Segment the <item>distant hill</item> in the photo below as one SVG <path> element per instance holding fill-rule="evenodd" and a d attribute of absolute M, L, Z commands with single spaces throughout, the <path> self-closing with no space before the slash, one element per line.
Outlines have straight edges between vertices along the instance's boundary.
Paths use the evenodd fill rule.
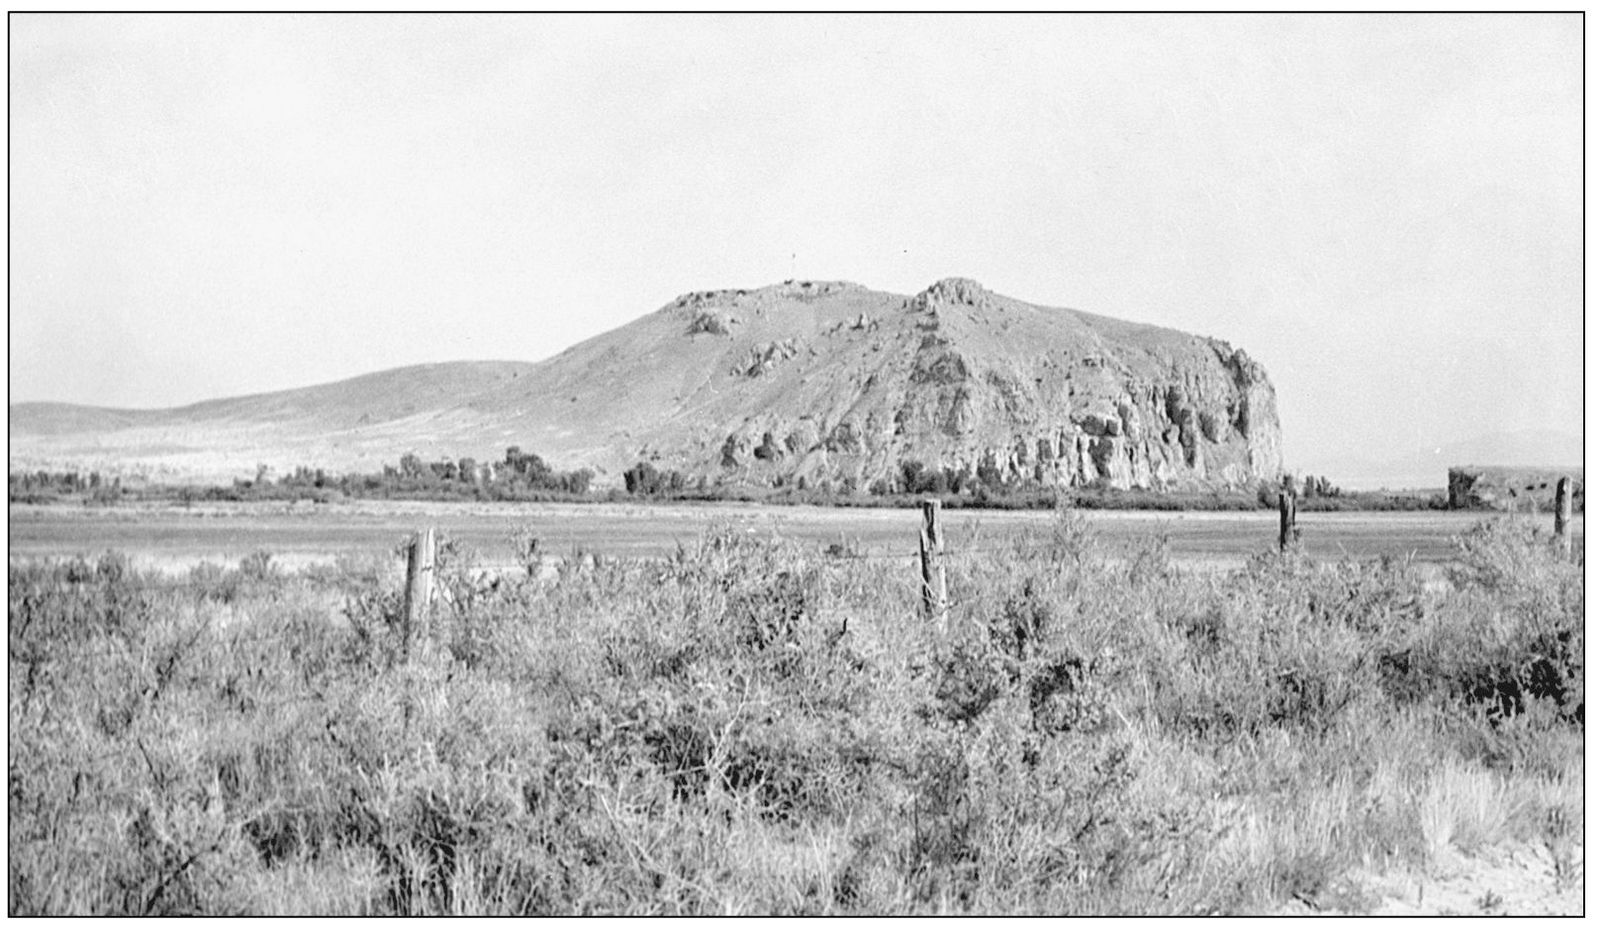
<path fill-rule="evenodd" d="M 305 464 L 340 471 L 375 471 L 408 451 L 428 459 L 499 459 L 509 445 L 540 454 L 555 467 L 597 469 L 600 485 L 619 484 L 621 471 L 641 461 L 723 483 L 771 484 L 802 479 L 818 487 L 893 478 L 908 464 L 1046 484 L 1200 488 L 1250 485 L 1280 473 L 1280 432 L 1273 388 L 1263 367 L 1225 342 L 1068 309 L 1044 308 L 991 293 L 973 281 L 949 278 L 912 297 L 875 291 L 847 282 L 792 282 L 760 288 L 695 292 L 540 363 L 445 363 L 403 368 L 307 388 L 204 402 L 180 408 L 138 411 L 37 403 L 10 406 L 10 468 L 96 468 L 171 480 L 251 475 L 259 462 L 279 470 Z"/>
<path fill-rule="evenodd" d="M 1532 468 L 1574 468 L 1582 466 L 1584 452 L 1582 436 L 1549 429 L 1527 429 L 1487 434 L 1389 459 L 1331 458 L 1314 461 L 1303 472 L 1326 476 L 1336 485 L 1353 489 L 1388 488 L 1435 488 L 1446 492 L 1448 468 L 1463 465 Z"/>

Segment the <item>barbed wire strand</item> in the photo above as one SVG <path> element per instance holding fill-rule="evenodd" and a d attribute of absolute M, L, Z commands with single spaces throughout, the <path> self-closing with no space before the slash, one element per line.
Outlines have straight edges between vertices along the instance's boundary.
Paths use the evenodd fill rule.
<path fill-rule="evenodd" d="M 131 580 L 102 577 L 95 575 L 75 580 L 62 577 L 57 583 L 86 588 L 106 587 L 161 590 L 198 589 L 220 590 L 239 587 L 242 583 L 260 582 L 266 579 L 297 579 L 311 584 L 339 580 L 288 572 L 246 577 L 234 572 L 212 580 L 198 581 L 181 579 Z M 488 562 L 459 566 L 451 571 L 460 573 L 487 572 L 539 572 L 546 568 L 589 560 L 605 562 L 623 561 L 644 562 L 676 558 L 677 551 L 664 551 L 639 555 L 627 554 L 584 553 L 554 557 L 554 562 L 537 564 Z M 1005 553 L 1055 549 L 1056 543 L 1005 544 L 942 550 L 939 555 L 953 557 L 986 553 Z M 834 552 L 825 546 L 823 555 L 832 559 L 897 558 L 918 555 L 916 547 L 906 552 L 844 548 Z M 402 568 L 398 566 L 395 571 L 402 572 Z"/>
<path fill-rule="evenodd" d="M 29 580 L 18 579 L 11 592 L 26 595 L 32 592 L 44 595 L 80 594 L 92 604 L 99 594 L 123 591 L 156 593 L 182 591 L 237 594 L 250 591 L 250 585 L 285 580 L 300 581 L 314 590 L 349 594 L 376 589 L 351 587 L 396 578 L 392 576 L 352 576 L 325 582 L 318 578 L 287 573 L 279 575 L 244 579 L 228 578 L 205 582 L 156 580 L 138 581 L 95 579 L 76 581 L 61 578 L 51 582 L 37 581 L 32 589 L 14 587 L 29 584 Z M 534 579 L 541 578 L 549 570 L 559 575 L 576 560 L 563 560 L 542 565 L 488 563 L 436 570 L 436 579 L 453 578 L 475 579 L 490 574 L 522 575 Z M 1057 544 L 1010 544 L 939 551 L 935 556 L 952 559 L 980 555 L 1013 554 L 1057 550 Z M 875 559 L 916 559 L 922 554 L 915 549 L 906 551 L 860 550 L 825 554 L 828 561 Z M 655 565 L 672 558 L 672 554 L 660 557 L 600 557 L 600 561 L 619 560 Z"/>
<path fill-rule="evenodd" d="M 87 592 L 92 599 L 96 593 L 124 590 L 156 593 L 198 590 L 207 593 L 249 591 L 248 585 L 276 579 L 303 579 L 307 577 L 285 574 L 243 578 L 236 575 L 205 582 L 163 580 L 130 582 L 125 580 L 93 578 L 75 582 L 63 578 L 50 583 L 40 583 L 44 598 L 54 594 Z M 106 657 L 159 657 L 163 644 L 141 641 L 127 645 L 74 650 L 68 653 L 49 653 L 40 658 L 31 658 L 12 652 L 10 658 L 21 663 L 78 661 Z M 436 579 L 481 579 L 490 574 L 514 574 L 533 580 L 541 579 L 548 565 L 490 563 L 461 566 L 437 572 Z M 1020 554 L 1060 549 L 1058 544 L 1012 544 L 943 550 L 937 556 L 949 560 L 983 555 Z M 829 560 L 918 560 L 920 551 L 859 551 L 825 554 Z M 249 644 L 281 639 L 285 628 L 258 633 L 228 635 L 221 632 L 224 628 L 213 628 L 210 641 L 228 645 Z M 349 616 L 353 597 L 371 589 L 342 588 L 337 584 L 322 590 L 343 595 L 346 604 L 340 611 Z M 559 576 L 566 565 L 582 563 L 582 556 L 549 564 Z M 656 562 L 673 558 L 674 553 L 637 561 Z M 968 604 L 979 599 L 971 598 L 965 601 L 949 602 L 949 608 Z M 169 646 L 182 642 L 174 639 Z"/>

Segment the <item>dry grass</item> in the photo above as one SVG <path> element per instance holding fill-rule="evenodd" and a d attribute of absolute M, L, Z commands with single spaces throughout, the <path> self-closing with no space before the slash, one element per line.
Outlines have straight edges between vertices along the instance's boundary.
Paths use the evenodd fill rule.
<path fill-rule="evenodd" d="M 1047 547 L 1036 543 L 952 564 L 954 611 L 945 627 L 920 620 L 911 572 L 902 561 L 831 556 L 724 526 L 666 561 L 566 561 L 548 581 L 459 579 L 409 663 L 400 660 L 395 579 L 376 563 L 285 574 L 263 558 L 179 580 L 135 573 L 118 556 L 9 572 L 10 913 L 379 914 L 1180 914 L 1272 911 L 1291 897 L 1358 911 L 1376 902 L 1342 877 L 1348 870 L 1426 868 L 1515 839 L 1547 839 L 1555 878 L 1576 877 L 1572 845 L 1580 827 L 1581 574 L 1508 524 L 1472 534 L 1446 588 L 1426 587 L 1405 567 L 1259 557 L 1230 577 L 1177 572 L 1160 543 L 1109 552 L 1085 520 L 1064 517 Z M 345 620 L 327 620 L 328 600 L 348 601 Z"/>

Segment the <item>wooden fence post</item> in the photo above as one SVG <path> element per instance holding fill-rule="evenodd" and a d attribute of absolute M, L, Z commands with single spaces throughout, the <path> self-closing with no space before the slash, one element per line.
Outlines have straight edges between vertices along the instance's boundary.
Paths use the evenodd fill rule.
<path fill-rule="evenodd" d="M 1280 524 L 1279 531 L 1279 548 L 1282 553 L 1286 552 L 1295 539 L 1296 502 L 1295 497 L 1292 493 L 1283 490 L 1280 494 L 1279 499 Z"/>
<path fill-rule="evenodd" d="M 1572 549 L 1570 525 L 1572 509 L 1572 478 L 1564 475 L 1558 482 L 1555 503 L 1555 532 L 1561 550 L 1566 560 L 1570 560 Z"/>
<path fill-rule="evenodd" d="M 409 661 L 413 633 L 420 635 L 420 644 L 427 639 L 428 627 L 428 611 L 433 589 L 435 568 L 435 529 L 430 527 L 414 535 L 408 550 L 408 564 L 403 606 L 402 651 L 404 660 Z"/>
<path fill-rule="evenodd" d="M 927 618 L 944 617 L 947 609 L 947 592 L 944 559 L 944 540 L 939 521 L 940 502 L 937 498 L 922 501 L 923 519 L 923 528 L 920 534 L 920 563 L 924 610 Z"/>

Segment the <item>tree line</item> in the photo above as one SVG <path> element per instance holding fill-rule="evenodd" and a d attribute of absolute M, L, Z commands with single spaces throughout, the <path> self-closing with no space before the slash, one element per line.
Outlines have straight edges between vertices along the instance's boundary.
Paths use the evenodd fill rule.
<path fill-rule="evenodd" d="M 588 498 L 595 475 L 590 469 L 556 470 L 539 456 L 512 445 L 501 460 L 481 463 L 471 457 L 425 461 L 413 452 L 401 456 L 395 465 L 385 464 L 379 473 L 334 473 L 320 467 L 300 466 L 275 478 L 267 465 L 260 465 L 254 478 L 235 478 L 230 485 L 124 485 L 120 477 L 105 477 L 97 471 L 84 473 L 40 471 L 8 474 L 8 501 L 15 503 L 39 503 L 69 499 L 109 505 L 126 498 L 176 501 L 184 504 L 202 501 L 304 500 L 327 503 L 335 498 L 414 499 L 524 501 Z"/>
<path fill-rule="evenodd" d="M 275 477 L 266 465 L 259 466 L 255 478 L 235 478 L 230 485 L 127 485 L 121 477 L 91 472 L 50 472 L 42 470 L 9 474 L 9 502 L 27 504 L 69 500 L 110 506 L 124 499 L 170 501 L 186 504 L 209 501 L 333 501 L 339 498 L 486 501 L 737 501 L 863 507 L 901 507 L 925 497 L 939 497 L 948 508 L 1049 509 L 1062 504 L 1092 509 L 1197 510 L 1247 510 L 1276 507 L 1282 490 L 1298 496 L 1304 511 L 1361 510 L 1414 510 L 1446 508 L 1445 493 L 1346 492 L 1317 476 L 1266 481 L 1249 491 L 1189 491 L 1121 490 L 1102 485 L 1065 489 L 1028 482 L 1006 481 L 1002 472 L 987 460 L 974 472 L 905 458 L 892 472 L 864 484 L 854 476 L 810 483 L 805 476 L 776 476 L 766 485 L 726 484 L 641 460 L 623 473 L 623 487 L 598 491 L 591 469 L 558 470 L 538 455 L 511 445 L 500 460 L 482 462 L 468 456 L 428 461 L 410 452 L 375 473 L 339 473 L 304 465 Z"/>

